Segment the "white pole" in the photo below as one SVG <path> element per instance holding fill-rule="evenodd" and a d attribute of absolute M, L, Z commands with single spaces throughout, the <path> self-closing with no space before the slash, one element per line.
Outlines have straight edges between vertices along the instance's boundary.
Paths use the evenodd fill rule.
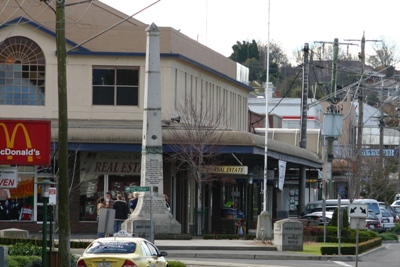
<path fill-rule="evenodd" d="M 269 62 L 270 40 L 270 1 L 268 1 L 268 37 L 267 41 L 266 70 L 266 76 L 265 97 L 265 150 L 264 171 L 264 194 L 263 211 L 267 211 L 267 183 L 268 161 L 268 130 L 269 126 L 268 113 L 268 105 L 269 79 Z"/>

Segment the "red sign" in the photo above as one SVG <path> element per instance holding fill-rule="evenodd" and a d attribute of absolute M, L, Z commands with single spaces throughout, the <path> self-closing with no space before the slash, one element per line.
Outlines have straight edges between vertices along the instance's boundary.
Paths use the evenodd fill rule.
<path fill-rule="evenodd" d="M 50 165 L 51 121 L 32 121 L 26 120 L 22 121 L 18 120 L 0 120 L 0 164 L 11 165 Z"/>

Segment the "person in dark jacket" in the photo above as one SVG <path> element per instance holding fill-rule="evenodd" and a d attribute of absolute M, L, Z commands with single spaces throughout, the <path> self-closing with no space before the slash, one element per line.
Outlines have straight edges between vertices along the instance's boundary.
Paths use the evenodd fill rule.
<path fill-rule="evenodd" d="M 113 204 L 113 208 L 115 211 L 114 234 L 115 233 L 120 232 L 122 223 L 127 219 L 130 212 L 129 206 L 128 205 L 125 201 L 121 193 L 118 193 L 117 196 L 117 200 L 115 200 Z"/>

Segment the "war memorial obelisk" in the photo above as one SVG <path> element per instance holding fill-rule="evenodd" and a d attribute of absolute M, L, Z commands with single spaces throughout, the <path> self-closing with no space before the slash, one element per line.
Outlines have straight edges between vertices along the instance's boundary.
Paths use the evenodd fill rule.
<path fill-rule="evenodd" d="M 137 207 L 127 220 L 122 224 L 122 229 L 130 233 L 134 233 L 134 228 L 133 226 L 135 221 L 152 220 L 154 227 L 154 234 L 181 234 L 181 225 L 176 221 L 166 205 L 163 187 L 163 160 L 162 137 L 161 91 L 160 58 L 160 33 L 158 27 L 153 23 L 146 29 L 147 35 L 145 76 L 144 100 L 142 152 L 141 165 L 141 176 L 140 187 L 151 187 L 151 192 L 141 192 L 138 200 Z"/>

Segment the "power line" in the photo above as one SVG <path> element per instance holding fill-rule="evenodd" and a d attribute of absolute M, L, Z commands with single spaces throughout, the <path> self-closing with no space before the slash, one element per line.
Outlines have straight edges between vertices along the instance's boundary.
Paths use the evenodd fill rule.
<path fill-rule="evenodd" d="M 96 38 L 110 30 L 121 24 L 126 21 L 130 19 L 134 16 L 149 8 L 157 3 L 161 1 L 162 0 L 158 0 L 156 1 L 142 9 L 130 16 L 129 16 L 113 25 L 109 27 L 97 34 L 92 37 L 68 50 L 67 49 L 67 53 L 79 47 Z"/>

